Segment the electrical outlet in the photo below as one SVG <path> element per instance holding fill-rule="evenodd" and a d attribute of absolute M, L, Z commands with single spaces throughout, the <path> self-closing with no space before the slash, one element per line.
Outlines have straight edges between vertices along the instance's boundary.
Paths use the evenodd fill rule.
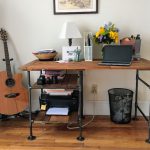
<path fill-rule="evenodd" d="M 93 84 L 91 87 L 91 93 L 93 94 L 97 94 L 97 90 L 98 86 L 97 84 Z"/>

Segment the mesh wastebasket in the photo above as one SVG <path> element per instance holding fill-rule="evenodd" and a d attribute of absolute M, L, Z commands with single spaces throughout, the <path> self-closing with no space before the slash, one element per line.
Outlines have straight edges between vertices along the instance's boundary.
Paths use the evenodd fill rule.
<path fill-rule="evenodd" d="M 112 121 L 116 123 L 120 123 L 124 124 L 125 123 L 129 123 L 131 120 L 132 101 L 133 97 L 133 91 L 129 90 L 130 89 L 118 88 L 115 88 L 108 90 L 109 97 L 110 111 L 110 117 Z"/>

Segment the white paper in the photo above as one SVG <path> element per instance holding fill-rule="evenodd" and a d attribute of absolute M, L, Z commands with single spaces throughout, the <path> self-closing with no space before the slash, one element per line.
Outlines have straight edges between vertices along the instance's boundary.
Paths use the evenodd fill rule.
<path fill-rule="evenodd" d="M 67 108 L 63 108 L 51 107 L 53 108 L 49 108 L 46 113 L 46 115 L 68 115 L 69 109 Z"/>
<path fill-rule="evenodd" d="M 73 90 L 67 90 L 67 91 L 64 89 L 46 89 L 45 92 L 50 95 L 57 95 L 55 96 L 60 95 L 65 95 L 63 96 L 71 95 L 73 92 Z"/>
<path fill-rule="evenodd" d="M 53 92 L 49 93 L 49 95 L 56 96 L 66 96 L 71 95 L 71 92 L 60 92 L 62 93 L 58 92 Z"/>

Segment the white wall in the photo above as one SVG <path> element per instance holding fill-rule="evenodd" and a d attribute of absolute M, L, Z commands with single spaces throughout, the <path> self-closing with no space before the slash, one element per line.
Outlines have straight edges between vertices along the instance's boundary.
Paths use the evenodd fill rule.
<path fill-rule="evenodd" d="M 0 0 L 0 27 L 4 27 L 7 31 L 9 35 L 8 44 L 11 57 L 15 57 L 15 61 L 13 63 L 17 71 L 20 71 L 16 68 L 36 58 L 32 55 L 32 51 L 39 49 L 46 48 L 53 48 L 57 50 L 61 54 L 61 47 L 67 43 L 67 41 L 58 38 L 62 25 L 65 21 L 73 21 L 77 24 L 80 29 L 82 33 L 86 31 L 91 31 L 94 33 L 98 30 L 99 26 L 100 26 L 109 21 L 113 22 L 120 30 L 120 38 L 127 36 L 133 35 L 140 34 L 142 39 L 141 56 L 150 59 L 149 42 L 150 36 L 150 32 L 149 28 L 150 24 L 150 18 L 147 16 L 150 12 L 149 5 L 150 7 L 150 1 L 146 0 L 99 0 L 99 14 L 58 15 L 53 15 L 53 0 Z M 108 98 L 107 89 L 115 87 L 122 87 L 131 89 L 135 90 L 135 71 L 123 71 L 119 70 L 117 71 L 86 71 L 84 74 L 84 99 L 85 105 L 84 110 L 85 114 L 89 114 L 93 113 L 93 108 L 95 104 L 96 114 L 109 114 L 108 102 Z M 140 85 L 139 96 L 142 100 L 140 102 L 146 113 L 148 109 L 148 107 L 150 93 L 144 86 Z M 92 84 L 98 84 L 98 93 L 95 97 L 89 93 Z M 145 80 L 149 81 L 150 74 L 146 72 L 142 74 Z M 34 102 L 34 109 L 36 109 L 38 104 L 36 102 L 39 96 L 33 96 Z M 0 42 L 0 58 L 3 58 L 3 49 L 2 42 Z M 5 64 L 1 60 L 0 66 L 0 70 L 5 69 Z M 38 75 L 37 73 L 32 76 L 33 81 Z M 26 80 L 24 78 L 24 83 Z M 95 100 L 95 103 L 92 102 Z M 37 91 L 34 95 L 36 95 Z"/>

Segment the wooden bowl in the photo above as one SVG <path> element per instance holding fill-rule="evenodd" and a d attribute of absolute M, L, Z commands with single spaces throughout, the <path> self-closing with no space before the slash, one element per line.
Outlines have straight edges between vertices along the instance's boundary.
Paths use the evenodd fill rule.
<path fill-rule="evenodd" d="M 56 50 L 55 52 L 34 52 L 33 54 L 40 60 L 53 60 L 54 58 L 57 54 Z"/>

